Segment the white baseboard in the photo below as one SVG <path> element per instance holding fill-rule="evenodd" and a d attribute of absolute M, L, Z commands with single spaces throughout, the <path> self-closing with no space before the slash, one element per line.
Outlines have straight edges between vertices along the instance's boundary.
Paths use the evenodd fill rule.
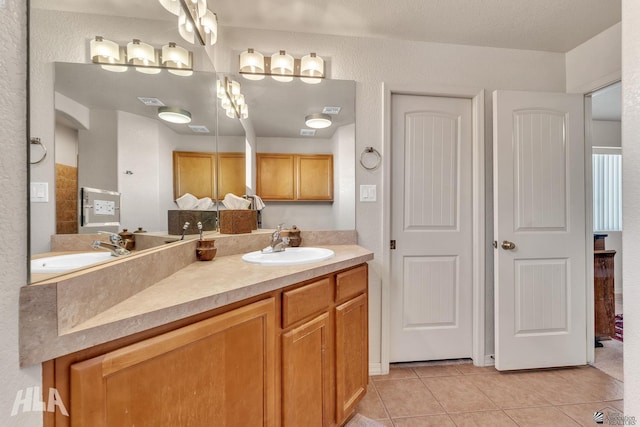
<path fill-rule="evenodd" d="M 373 376 L 380 375 L 384 375 L 389 373 L 387 372 L 383 372 L 382 365 L 381 363 L 370 363 L 369 366 L 369 375 Z"/>
<path fill-rule="evenodd" d="M 485 355 L 484 364 L 483 366 L 486 367 L 494 366 L 495 364 L 495 360 L 493 356 L 494 355 Z"/>

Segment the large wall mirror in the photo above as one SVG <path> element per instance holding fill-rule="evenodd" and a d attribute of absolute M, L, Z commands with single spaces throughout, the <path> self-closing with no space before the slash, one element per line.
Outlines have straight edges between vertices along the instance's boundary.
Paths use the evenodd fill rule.
<path fill-rule="evenodd" d="M 242 121 L 226 117 L 215 95 L 216 72 L 210 59 L 214 55 L 238 55 L 232 52 L 224 52 L 186 43 L 178 35 L 176 22 L 156 0 L 134 8 L 110 0 L 97 4 L 90 0 L 32 0 L 30 12 L 30 135 L 41 139 L 48 152 L 42 161 L 30 166 L 31 185 L 46 184 L 48 199 L 30 203 L 31 256 L 51 253 L 52 235 L 92 233 L 98 230 L 117 231 L 127 228 L 131 231 L 141 227 L 151 233 L 167 233 L 167 210 L 174 208 L 172 151 L 245 152 L 247 160 L 246 193 L 255 193 L 255 153 L 333 153 L 335 193 L 333 202 L 267 202 L 262 217 L 262 228 L 271 228 L 280 223 L 311 229 L 355 229 L 355 82 L 326 79 L 315 86 L 296 81 L 285 83 L 272 80 L 250 81 L 234 74 L 234 70 L 216 76 L 238 80 L 250 107 L 248 119 Z M 109 72 L 90 62 L 89 41 L 98 34 L 124 45 L 135 37 L 158 48 L 173 40 L 193 52 L 194 72 L 190 77 L 170 75 L 166 70 L 152 75 L 140 73 L 131 68 L 122 73 Z M 82 227 L 79 220 L 79 206 L 73 202 L 61 202 L 66 190 L 55 190 L 69 174 L 67 166 L 77 169 L 76 193 L 83 186 L 121 192 L 121 226 L 92 228 Z M 169 125 L 156 118 L 157 107 L 146 105 L 138 98 L 155 98 L 167 105 L 180 107 L 191 112 L 193 129 L 185 125 Z M 326 106 L 341 106 L 341 112 L 333 117 L 333 125 L 312 137 L 300 135 L 305 115 L 319 111 Z M 41 157 L 41 146 L 32 145 L 32 161 Z"/>

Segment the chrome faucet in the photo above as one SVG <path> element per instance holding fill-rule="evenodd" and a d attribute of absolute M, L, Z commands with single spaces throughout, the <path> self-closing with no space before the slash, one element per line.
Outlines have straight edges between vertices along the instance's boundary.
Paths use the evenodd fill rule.
<path fill-rule="evenodd" d="M 95 249 L 101 248 L 110 250 L 112 252 L 112 256 L 118 256 L 127 255 L 131 252 L 125 248 L 126 244 L 120 235 L 114 233 L 103 231 L 98 231 L 98 234 L 108 234 L 109 236 L 110 244 L 99 240 L 92 241 L 91 247 Z"/>
<path fill-rule="evenodd" d="M 278 224 L 277 228 L 271 236 L 271 240 L 269 246 L 262 250 L 263 253 L 282 252 L 289 243 L 289 237 L 281 237 L 282 228 L 283 224 Z"/>

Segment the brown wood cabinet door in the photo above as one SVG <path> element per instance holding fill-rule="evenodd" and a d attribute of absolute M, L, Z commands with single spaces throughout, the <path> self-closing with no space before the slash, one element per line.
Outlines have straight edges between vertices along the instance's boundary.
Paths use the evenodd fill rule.
<path fill-rule="evenodd" d="M 259 153 L 256 156 L 257 181 L 256 188 L 257 194 L 264 200 L 294 200 L 295 196 L 294 185 L 295 187 L 295 170 L 294 155 L 290 154 L 281 154 Z"/>
<path fill-rule="evenodd" d="M 206 197 L 215 198 L 215 154 L 202 152 L 187 152 L 173 151 L 173 158 L 174 196 L 175 200 L 188 192 L 198 198 L 202 198 Z"/>
<path fill-rule="evenodd" d="M 354 410 L 357 403 L 365 394 L 368 381 L 368 329 L 367 294 L 362 294 L 336 307 L 335 327 L 336 335 L 336 415 L 338 425 L 341 425 Z"/>
<path fill-rule="evenodd" d="M 223 199 L 228 192 L 240 196 L 246 194 L 246 162 L 244 153 L 218 153 L 218 166 L 219 170 L 218 177 L 218 198 Z"/>
<path fill-rule="evenodd" d="M 323 201 L 329 201 L 333 200 L 333 155 L 321 155 L 316 154 L 312 155 L 296 155 L 297 176 L 296 195 L 296 200 Z"/>
<path fill-rule="evenodd" d="M 269 426 L 275 425 L 275 303 L 273 297 L 185 327 L 76 364 L 71 366 L 71 426 L 104 426 Z"/>
<path fill-rule="evenodd" d="M 594 318 L 595 334 L 596 338 L 601 337 L 613 337 L 615 334 L 615 318 L 614 271 L 614 258 L 616 251 L 612 250 L 596 250 L 594 253 L 594 304 L 595 314 Z"/>
<path fill-rule="evenodd" d="M 296 427 L 303 426 L 307 427 L 331 425 L 332 402 L 331 385 L 331 344 L 332 338 L 329 325 L 329 314 L 325 313 L 312 320 L 282 335 L 282 407 L 283 427 Z"/>

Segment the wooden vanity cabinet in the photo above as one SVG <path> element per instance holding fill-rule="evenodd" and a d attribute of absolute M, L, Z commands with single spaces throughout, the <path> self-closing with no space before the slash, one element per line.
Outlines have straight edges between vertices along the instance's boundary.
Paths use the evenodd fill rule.
<path fill-rule="evenodd" d="M 88 360 L 71 365 L 71 426 L 77 426 L 222 426 L 274 426 L 275 415 L 274 298 L 269 298 Z"/>
<path fill-rule="evenodd" d="M 269 201 L 333 201 L 333 154 L 298 154 L 276 153 L 256 153 L 257 194 L 264 200 Z"/>
<path fill-rule="evenodd" d="M 340 426 L 345 423 L 366 391 L 368 379 L 367 264 L 357 266 L 235 303 L 172 325 L 165 325 L 157 331 L 148 331 L 65 356 L 43 364 L 44 389 L 55 386 L 71 415 L 44 413 L 44 427 L 89 426 L 265 426 L 287 427 Z"/>
<path fill-rule="evenodd" d="M 218 153 L 210 152 L 197 152 L 173 151 L 174 199 L 188 193 L 192 194 L 198 198 L 209 197 L 213 199 L 217 197 L 221 199 L 229 192 L 240 196 L 246 193 L 245 153 L 222 152 Z"/>

